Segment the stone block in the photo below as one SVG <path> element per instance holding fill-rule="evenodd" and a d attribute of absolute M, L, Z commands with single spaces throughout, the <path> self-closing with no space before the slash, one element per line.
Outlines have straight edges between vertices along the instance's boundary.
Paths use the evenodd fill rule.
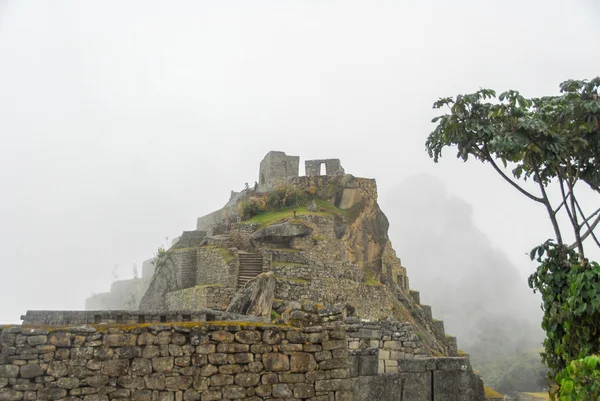
<path fill-rule="evenodd" d="M 286 371 L 290 368 L 288 355 L 286 355 L 275 353 L 268 353 L 263 356 L 262 361 L 266 370 L 269 371 L 279 372 L 280 371 Z"/>
<path fill-rule="evenodd" d="M 246 398 L 246 390 L 242 387 L 234 385 L 229 385 L 231 386 L 227 386 L 222 389 L 223 399 L 239 399 Z"/>
<path fill-rule="evenodd" d="M 290 367 L 292 372 L 307 372 L 315 370 L 317 366 L 317 364 L 313 355 L 309 353 L 299 352 L 295 352 L 291 354 L 290 363 Z"/>
<path fill-rule="evenodd" d="M 344 340 L 332 340 L 328 341 L 323 341 L 322 346 L 324 351 L 330 350 L 347 348 L 347 342 Z"/>
<path fill-rule="evenodd" d="M 274 384 L 272 387 L 272 396 L 276 398 L 289 398 L 293 396 L 293 394 L 288 384 Z"/>
<path fill-rule="evenodd" d="M 204 377 L 209 377 L 219 372 L 218 366 L 210 365 L 211 364 L 203 366 L 200 369 L 199 374 Z"/>
<path fill-rule="evenodd" d="M 217 352 L 222 353 L 229 353 L 248 352 L 250 349 L 250 345 L 246 344 L 232 343 L 219 343 L 217 346 Z"/>
<path fill-rule="evenodd" d="M 77 388 L 80 384 L 80 380 L 78 378 L 72 377 L 62 377 L 57 380 L 57 386 L 60 388 L 66 389 L 68 390 Z"/>
<path fill-rule="evenodd" d="M 371 329 L 365 328 L 361 328 L 358 332 L 357 337 L 360 338 L 373 338 L 380 339 L 382 335 L 382 331 L 380 330 Z"/>
<path fill-rule="evenodd" d="M 49 335 L 48 340 L 49 344 L 54 345 L 57 347 L 70 347 L 71 345 L 71 335 L 70 333 L 62 332 L 54 332 Z"/>
<path fill-rule="evenodd" d="M 213 340 L 219 342 L 226 343 L 230 343 L 234 342 L 235 338 L 234 334 L 224 331 L 216 331 L 211 334 L 212 341 Z"/>
<path fill-rule="evenodd" d="M 0 365 L 0 378 L 14 378 L 18 377 L 19 371 L 19 366 L 15 365 Z"/>
<path fill-rule="evenodd" d="M 263 385 L 260 385 L 255 388 L 255 392 L 257 396 L 265 398 L 270 396 L 272 393 L 272 385 L 265 384 L 261 384 Z"/>
<path fill-rule="evenodd" d="M 172 334 L 174 334 L 169 331 L 162 331 L 158 333 L 154 339 L 154 345 L 167 345 L 171 343 L 172 335 Z"/>
<path fill-rule="evenodd" d="M 23 392 L 14 390 L 15 389 L 7 388 L 0 388 L 0 401 L 15 401 L 22 400 L 24 395 Z"/>
<path fill-rule="evenodd" d="M 111 400 L 115 399 L 119 400 L 124 399 L 130 399 L 131 393 L 132 392 L 128 389 L 116 389 L 116 390 L 109 393 L 109 397 Z"/>
<path fill-rule="evenodd" d="M 210 380 L 211 386 L 219 386 L 230 385 L 234 383 L 234 377 L 231 375 L 221 374 L 217 374 L 213 376 L 212 376 Z"/>
<path fill-rule="evenodd" d="M 67 390 L 60 388 L 45 388 L 40 390 L 39 389 L 37 399 L 40 401 L 45 401 L 58 400 L 64 398 L 67 394 Z"/>
<path fill-rule="evenodd" d="M 208 359 L 209 363 L 217 365 L 223 365 L 228 363 L 228 355 L 224 353 L 213 353 L 215 354 L 210 354 L 208 355 Z"/>
<path fill-rule="evenodd" d="M 302 383 L 298 383 L 293 386 L 293 395 L 295 398 L 302 399 L 313 397 L 315 393 L 314 387 L 312 384 Z"/>
<path fill-rule="evenodd" d="M 173 357 L 158 357 L 152 359 L 152 366 L 154 371 L 157 372 L 170 373 L 173 369 L 174 365 L 174 361 Z"/>
<path fill-rule="evenodd" d="M 214 390 L 206 391 L 202 392 L 201 397 L 201 401 L 210 401 L 221 400 L 222 398 L 222 393 L 220 389 L 216 390 Z"/>
<path fill-rule="evenodd" d="M 128 347 L 135 346 L 137 342 L 137 335 L 129 333 L 122 333 L 118 334 L 106 334 L 104 337 L 104 345 L 107 347 Z"/>
<path fill-rule="evenodd" d="M 152 391 L 150 390 L 144 389 L 146 390 L 137 390 L 132 392 L 131 399 L 133 401 L 151 401 L 152 395 Z"/>
<path fill-rule="evenodd" d="M 39 335 L 35 336 L 31 336 L 27 337 L 27 343 L 31 346 L 43 345 L 47 344 L 48 340 L 47 336 L 45 335 Z"/>
<path fill-rule="evenodd" d="M 273 373 L 269 373 L 262 375 L 261 380 L 261 382 L 264 384 L 275 384 L 279 383 L 278 376 L 277 374 Z"/>
<path fill-rule="evenodd" d="M 131 364 L 131 372 L 133 375 L 144 376 L 152 373 L 152 364 L 150 360 L 143 358 L 134 358 Z"/>
<path fill-rule="evenodd" d="M 208 377 L 196 376 L 194 376 L 192 385 L 194 390 L 201 392 L 207 390 L 209 386 L 210 380 Z"/>
<path fill-rule="evenodd" d="M 125 375 L 127 376 L 122 376 L 117 379 L 117 385 L 124 388 L 129 389 L 141 389 L 145 388 L 145 382 L 143 378 L 142 377 Z"/>
<path fill-rule="evenodd" d="M 245 344 L 255 344 L 260 342 L 261 340 L 261 335 L 259 331 L 255 330 L 244 330 L 235 334 L 235 340 L 240 343 Z"/>
<path fill-rule="evenodd" d="M 105 375 L 112 376 L 123 376 L 128 374 L 129 366 L 129 360 L 125 359 L 116 359 L 114 360 L 107 360 L 102 363 L 101 373 Z"/>
<path fill-rule="evenodd" d="M 254 344 L 253 346 L 252 344 L 250 349 L 252 353 L 257 354 L 262 354 L 266 353 L 271 352 L 273 348 L 269 345 L 263 344 Z"/>
<path fill-rule="evenodd" d="M 329 359 L 331 360 L 327 360 L 320 362 L 319 361 L 319 365 L 320 369 L 325 370 L 337 369 L 344 368 L 348 368 L 348 360 L 346 359 Z"/>
<path fill-rule="evenodd" d="M 97 376 L 93 376 L 85 378 L 82 382 L 85 385 L 95 388 L 99 388 L 107 385 L 109 381 L 109 377 L 105 375 L 95 375 Z"/>
<path fill-rule="evenodd" d="M 393 350 L 398 350 L 402 349 L 402 342 L 400 341 L 396 341 L 392 340 L 390 341 L 384 341 L 383 348 Z"/>
<path fill-rule="evenodd" d="M 208 354 L 216 352 L 216 346 L 217 345 L 208 343 L 206 344 L 202 344 L 197 346 L 196 348 L 196 352 L 199 354 Z"/>
<path fill-rule="evenodd" d="M 263 340 L 266 344 L 273 345 L 279 344 L 281 341 L 282 334 L 278 331 L 272 330 L 265 330 L 263 333 Z"/>
<path fill-rule="evenodd" d="M 55 377 L 62 377 L 67 375 L 68 373 L 67 365 L 64 362 L 60 361 L 51 361 L 48 366 L 48 368 L 46 372 L 47 375 Z"/>
<path fill-rule="evenodd" d="M 252 387 L 257 385 L 260 379 L 260 375 L 257 373 L 237 373 L 234 380 L 237 385 L 244 387 Z"/>
<path fill-rule="evenodd" d="M 226 374 L 235 374 L 240 373 L 244 371 L 244 367 L 241 365 L 237 365 L 233 364 L 235 365 L 223 365 L 219 366 L 219 373 Z"/>
<path fill-rule="evenodd" d="M 183 401 L 199 401 L 201 398 L 201 394 L 194 390 L 189 389 L 185 391 L 183 395 Z"/>
<path fill-rule="evenodd" d="M 324 380 L 320 380 L 315 382 L 315 391 L 320 392 L 328 392 L 342 390 L 347 390 L 351 389 L 351 384 L 350 380 L 346 379 L 328 379 Z"/>
<path fill-rule="evenodd" d="M 167 389 L 172 390 L 185 390 L 192 386 L 193 380 L 192 376 L 171 376 L 165 378 L 165 384 Z"/>

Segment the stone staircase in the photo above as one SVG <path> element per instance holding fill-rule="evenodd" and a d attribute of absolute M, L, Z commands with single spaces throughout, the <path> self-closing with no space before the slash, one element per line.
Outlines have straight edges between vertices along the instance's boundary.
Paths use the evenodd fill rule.
<path fill-rule="evenodd" d="M 239 271 L 237 286 L 238 289 L 245 285 L 248 281 L 256 277 L 263 272 L 263 259 L 262 255 L 254 253 L 238 252 L 239 260 L 240 264 Z"/>

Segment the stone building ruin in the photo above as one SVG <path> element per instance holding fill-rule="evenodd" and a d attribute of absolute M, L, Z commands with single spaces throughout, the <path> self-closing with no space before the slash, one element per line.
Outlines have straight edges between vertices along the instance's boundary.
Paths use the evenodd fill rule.
<path fill-rule="evenodd" d="M 45 400 L 83 396 L 126 398 L 148 401 L 186 401 L 232 399 L 267 400 L 358 401 L 393 401 L 401 394 L 405 401 L 483 401 L 483 383 L 471 368 L 468 357 L 459 355 L 456 338 L 446 334 L 443 322 L 434 318 L 431 306 L 421 304 L 418 290 L 410 289 L 407 272 L 395 252 L 387 233 L 389 224 L 377 201 L 376 180 L 346 174 L 339 159 L 306 160 L 304 177 L 299 175 L 300 157 L 273 150 L 260 163 L 258 187 L 233 191 L 223 208 L 198 218 L 195 230 L 183 232 L 163 255 L 143 265 L 144 292 L 136 310 L 124 310 L 121 303 L 108 301 L 118 293 L 102 294 L 103 305 L 95 295 L 86 302 L 86 311 L 28 311 L 22 318 L 27 326 L 57 327 L 51 330 L 0 326 L 0 400 Z M 239 210 L 250 202 L 261 203 L 280 184 L 305 195 L 302 201 L 287 209 L 266 209 L 253 216 L 242 218 Z M 83 366 L 92 366 L 89 371 L 77 370 L 56 376 L 64 350 L 45 346 L 60 344 Z M 86 377 L 106 376 L 107 383 L 95 388 Z M 51 384 L 67 376 L 79 379 L 68 387 Z M 37 370 L 47 360 L 56 362 L 53 368 Z M 12 351 L 17 342 L 32 345 Z M 31 347 L 41 347 L 28 357 Z M 110 354 L 119 358 L 101 359 Z M 35 329 L 36 339 L 29 340 Z"/>

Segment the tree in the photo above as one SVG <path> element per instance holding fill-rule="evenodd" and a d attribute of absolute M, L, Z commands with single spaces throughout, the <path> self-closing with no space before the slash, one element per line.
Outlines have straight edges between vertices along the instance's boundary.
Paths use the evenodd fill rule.
<path fill-rule="evenodd" d="M 443 98 L 434 103 L 434 109 L 449 107 L 450 113 L 432 119 L 437 126 L 427 139 L 426 146 L 430 156 L 437 163 L 445 147 L 456 146 L 458 150 L 457 156 L 465 161 L 471 157 L 491 165 L 501 177 L 529 199 L 544 206 L 553 227 L 557 245 L 565 245 L 564 228 L 559 224 L 558 213 L 566 213 L 575 241 L 568 248 L 577 250 L 581 258 L 585 258 L 584 241 L 590 237 L 600 248 L 600 243 L 593 231 L 600 222 L 600 208 L 585 214 L 578 200 L 576 190 L 584 183 L 593 191 L 600 195 L 600 101 L 598 97 L 600 76 L 589 81 L 570 80 L 560 84 L 562 95 L 525 99 L 519 92 L 512 90 L 502 93 L 496 99 L 496 92 L 489 89 L 481 89 L 473 94 L 459 95 L 455 98 Z M 538 193 L 531 193 L 518 183 L 520 179 L 524 180 L 533 179 L 538 188 Z M 555 185 L 561 198 L 554 206 L 546 189 Z M 510 163 L 512 171 L 506 170 Z"/>
<path fill-rule="evenodd" d="M 437 126 L 427 139 L 426 148 L 431 158 L 437 163 L 445 147 L 457 147 L 457 156 L 465 161 L 471 157 L 489 165 L 505 180 L 528 199 L 544 207 L 553 228 L 554 238 L 533 249 L 530 256 L 541 264 L 529 280 L 530 286 L 542 294 L 544 315 L 542 325 L 547 334 L 543 359 L 550 369 L 552 377 L 557 379 L 570 361 L 600 352 L 600 344 L 596 339 L 600 331 L 600 266 L 586 259 L 585 247 L 589 245 L 600 247 L 600 242 L 594 231 L 600 223 L 600 209 L 585 211 L 577 198 L 583 190 L 600 196 L 600 101 L 598 97 L 600 77 L 589 80 L 569 80 L 561 83 L 559 95 L 527 99 L 517 91 L 509 90 L 497 96 L 495 90 L 481 89 L 475 93 L 439 99 L 434 105 L 434 109 L 448 108 L 450 112 L 432 119 Z M 531 179 L 537 188 L 535 192 L 526 189 L 522 183 Z M 561 223 L 560 214 L 566 216 L 567 223 Z M 572 241 L 567 241 L 567 235 L 572 235 Z M 556 200 L 550 194 L 559 194 Z"/>

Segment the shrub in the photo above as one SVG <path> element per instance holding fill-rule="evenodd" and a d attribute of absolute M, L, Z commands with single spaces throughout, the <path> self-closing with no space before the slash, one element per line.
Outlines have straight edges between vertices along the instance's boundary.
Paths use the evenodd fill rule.
<path fill-rule="evenodd" d="M 276 209 L 295 206 L 301 205 L 307 201 L 307 194 L 297 187 L 285 185 L 280 185 L 266 195 L 266 204 L 269 209 Z"/>
<path fill-rule="evenodd" d="M 565 369 L 561 371 L 557 378 L 560 382 L 560 401 L 595 401 L 600 399 L 600 356 L 596 355 L 591 355 L 584 358 L 571 361 L 569 365 Z"/>
<path fill-rule="evenodd" d="M 251 218 L 265 210 L 261 206 L 259 201 L 252 199 L 251 200 L 242 202 L 240 205 L 239 210 L 240 215 L 243 220 L 246 220 Z"/>

